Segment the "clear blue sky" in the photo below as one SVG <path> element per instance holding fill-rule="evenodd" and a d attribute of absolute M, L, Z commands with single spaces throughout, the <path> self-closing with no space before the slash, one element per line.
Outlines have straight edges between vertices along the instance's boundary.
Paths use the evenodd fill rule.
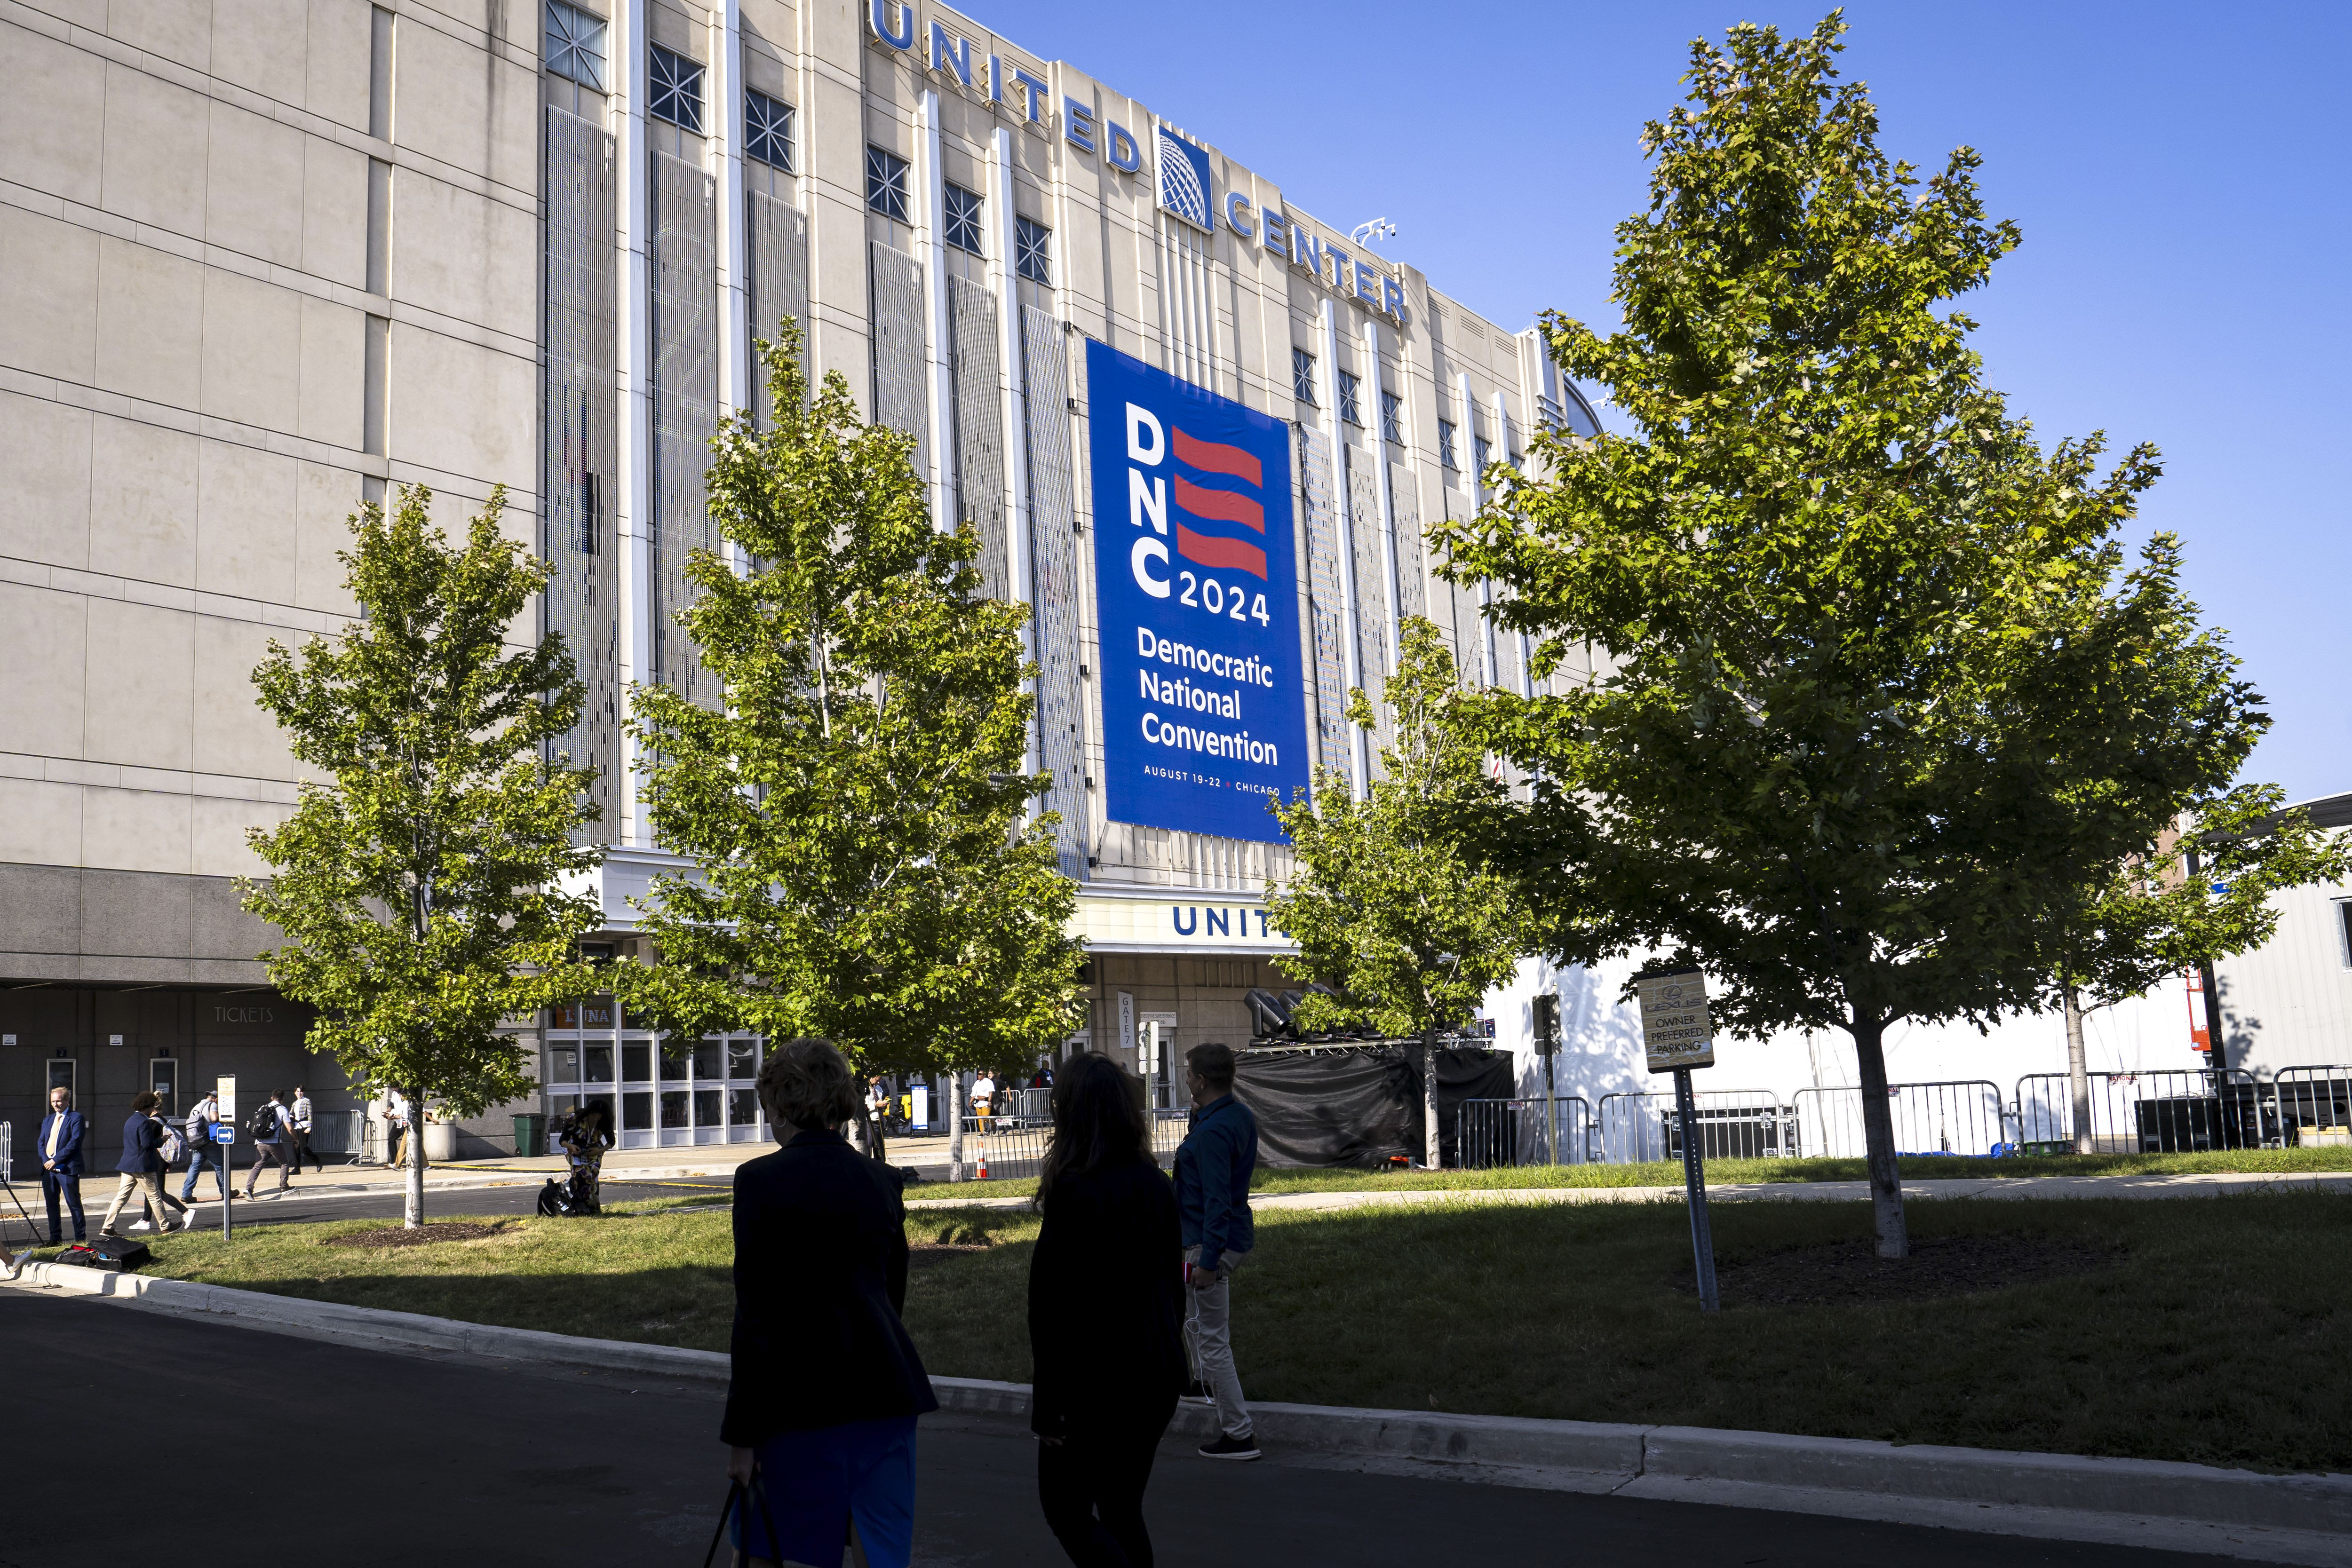
<path fill-rule="evenodd" d="M 2154 441 L 2167 469 L 2142 517 L 2185 538 L 2190 583 L 2210 623 L 2225 628 L 2277 721 L 2249 768 L 2299 799 L 2352 789 L 2352 512 L 2344 481 L 2352 335 L 2341 300 L 2352 268 L 2344 61 L 2352 56 L 2352 5 L 1853 4 L 1843 70 L 1871 86 L 1889 152 L 1932 168 L 1961 142 L 1979 149 L 1990 212 L 2020 224 L 2025 242 L 1968 301 L 1990 380 L 2049 441 L 2105 428 L 2116 446 Z M 1807 30 L 1828 8 L 1649 0 L 1629 5 L 1315 5 L 1200 0 L 1171 5 L 961 0 L 978 19 L 1046 57 L 1066 58 L 1279 183 L 1303 207 L 1342 227 L 1381 214 L 1401 230 L 1382 249 L 1423 269 L 1443 289 L 1512 329 L 1552 307 L 1607 328 L 1612 226 L 1646 202 L 1638 127 L 1676 101 L 1689 40 L 1745 18 Z"/>

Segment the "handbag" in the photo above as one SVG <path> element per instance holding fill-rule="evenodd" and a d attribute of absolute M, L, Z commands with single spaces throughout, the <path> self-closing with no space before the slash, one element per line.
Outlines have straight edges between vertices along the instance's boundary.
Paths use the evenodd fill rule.
<path fill-rule="evenodd" d="M 769 1544 L 781 1550 L 780 1540 L 768 1509 L 764 1486 L 748 1487 L 743 1482 L 730 1479 L 730 1490 L 702 1568 L 712 1568 L 719 1544 L 726 1538 L 729 1521 L 739 1507 L 746 1508 L 745 1521 L 749 1524 L 751 1505 L 744 1500 L 748 1497 L 755 1499 L 761 1521 L 765 1527 Z M 754 1481 L 760 1478 L 755 1464 Z"/>

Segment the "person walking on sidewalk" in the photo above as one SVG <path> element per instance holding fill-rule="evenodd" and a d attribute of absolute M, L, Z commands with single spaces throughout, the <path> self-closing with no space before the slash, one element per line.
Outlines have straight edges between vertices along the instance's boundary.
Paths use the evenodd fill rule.
<path fill-rule="evenodd" d="M 256 1152 L 254 1164 L 249 1166 L 242 1197 L 251 1200 L 255 1195 L 255 1186 L 266 1165 L 275 1164 L 278 1172 L 278 1181 L 274 1197 L 282 1197 L 289 1188 L 289 1170 L 287 1161 L 290 1134 L 290 1120 L 278 1093 L 273 1092 L 267 1103 L 256 1111 L 249 1124 Z"/>
<path fill-rule="evenodd" d="M 1159 1444 L 1187 1379 L 1181 1333 L 1183 1252 L 1175 1192 L 1151 1155 L 1147 1122 L 1116 1063 L 1090 1051 L 1070 1059 L 1053 1094 L 1054 1132 L 1037 1190 L 1043 1226 L 1032 1254 L 1027 1320 L 1034 1368 L 1031 1426 L 1038 1440 L 1038 1496 L 1048 1524 L 1073 1563 L 1083 1568 L 1150 1568 L 1154 1560 L 1141 1506 Z"/>
<path fill-rule="evenodd" d="M 733 1186 L 735 1316 L 730 1336 L 730 1379 L 719 1437 L 729 1447 L 728 1476 L 756 1494 L 734 1517 L 738 1561 L 838 1568 L 852 1539 L 867 1568 L 908 1568 L 912 1552 L 918 1416 L 939 1408 L 929 1376 L 901 1321 L 909 1266 L 900 1172 L 853 1150 L 840 1129 L 858 1114 L 859 1084 L 837 1050 L 824 1040 L 799 1039 L 782 1043 L 759 1071 L 758 1092 L 784 1145 L 738 1167 Z"/>
<path fill-rule="evenodd" d="M 178 1197 L 184 1204 L 196 1201 L 194 1195 L 201 1173 L 208 1166 L 215 1176 L 221 1202 L 228 1202 L 229 1182 L 226 1155 L 221 1145 L 213 1137 L 212 1130 L 220 1119 L 220 1105 L 213 1092 L 207 1091 L 190 1110 L 185 1131 L 189 1164 Z"/>
<path fill-rule="evenodd" d="M 151 1223 L 159 1233 L 171 1228 L 162 1189 L 163 1127 L 152 1113 L 161 1102 L 153 1092 L 142 1092 L 133 1098 L 131 1113 L 122 1128 L 122 1152 L 115 1167 L 121 1177 L 116 1194 L 100 1224 L 100 1236 L 119 1237 L 114 1228 L 116 1218 L 134 1192 L 140 1194 Z"/>
<path fill-rule="evenodd" d="M 310 1150 L 310 1140 L 313 1124 L 313 1108 L 305 1088 L 298 1085 L 293 1091 L 293 1098 L 288 1109 L 292 1160 L 292 1175 L 299 1176 L 305 1160 L 309 1161 L 314 1170 L 324 1170 L 324 1162 Z"/>
<path fill-rule="evenodd" d="M 71 1092 L 60 1085 L 49 1091 L 50 1110 L 40 1124 L 37 1142 L 41 1161 L 41 1178 L 47 1218 L 49 1241 L 53 1246 L 62 1241 L 60 1201 L 70 1210 L 75 1241 L 87 1239 L 86 1219 L 79 1185 L 82 1173 L 82 1145 L 87 1127 L 86 1117 L 71 1108 Z"/>
<path fill-rule="evenodd" d="M 1236 1059 L 1229 1046 L 1206 1042 L 1187 1051 L 1187 1082 L 1193 1103 L 1188 1134 L 1176 1156 L 1175 1180 L 1186 1266 L 1186 1339 L 1198 1385 L 1215 1407 L 1222 1434 L 1198 1450 L 1211 1458 L 1253 1460 L 1261 1457 L 1254 1437 L 1254 1425 L 1238 1380 L 1231 1342 L 1230 1281 L 1255 1244 L 1247 1194 L 1258 1155 L 1255 1115 L 1232 1094 Z"/>

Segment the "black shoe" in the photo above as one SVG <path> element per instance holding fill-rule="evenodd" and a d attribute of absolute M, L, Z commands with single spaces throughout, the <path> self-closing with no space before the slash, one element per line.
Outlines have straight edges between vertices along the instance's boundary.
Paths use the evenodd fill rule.
<path fill-rule="evenodd" d="M 1228 1435 L 1221 1435 L 1213 1442 L 1201 1446 L 1198 1450 L 1202 1457 L 1210 1458 L 1249 1461 L 1260 1458 L 1261 1455 L 1253 1437 L 1234 1437 Z"/>

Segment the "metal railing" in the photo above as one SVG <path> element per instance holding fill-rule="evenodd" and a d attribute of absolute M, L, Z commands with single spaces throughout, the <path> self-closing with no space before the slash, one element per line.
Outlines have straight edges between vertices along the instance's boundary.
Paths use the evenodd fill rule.
<path fill-rule="evenodd" d="M 13 1124 L 0 1120 L 0 1181 L 13 1181 Z"/>
<path fill-rule="evenodd" d="M 2286 1145 L 2352 1145 L 2352 1065 L 2332 1064 L 2280 1069 L 2273 1075 L 2270 1085 L 2277 1128 Z"/>
<path fill-rule="evenodd" d="M 1695 1096 L 1695 1114 L 1700 1150 L 1706 1158 L 1748 1157 L 1785 1157 L 1791 1152 L 1792 1119 L 1768 1090 L 1725 1090 L 1696 1092 Z M 1680 1159 L 1683 1145 L 1673 1092 L 1612 1092 L 1602 1096 L 1596 1108 L 1601 1162 L 1622 1164 Z"/>
<path fill-rule="evenodd" d="M 1009 1117 L 992 1117 L 988 1129 L 966 1128 L 965 1179 L 976 1179 L 983 1167 L 991 1180 L 1039 1176 L 1051 1145 L 1053 1130 L 1050 1120 L 1032 1121 Z M 1163 1166 L 1170 1166 L 1189 1128 L 1189 1112 L 1159 1108 L 1150 1113 L 1151 1141 L 1155 1159 Z"/>
<path fill-rule="evenodd" d="M 1588 1163 L 1591 1160 L 1594 1124 L 1591 1105 L 1580 1095 L 1555 1098 L 1465 1099 L 1457 1106 L 1454 1136 L 1457 1164 L 1469 1168 Z"/>
<path fill-rule="evenodd" d="M 1947 1081 L 1887 1085 L 1887 1095 L 1895 1146 L 1898 1154 L 1990 1156 L 1997 1145 L 2008 1142 L 2009 1121 L 1998 1084 L 1990 1081 Z M 1803 1087 L 1791 1096 L 1795 1134 L 1790 1153 L 1809 1157 L 1863 1157 L 1867 1152 L 1861 1089 L 1851 1087 Z"/>
<path fill-rule="evenodd" d="M 2264 1093 L 2264 1087 L 2249 1070 L 2181 1070 L 2089 1073 L 2091 1135 L 2094 1153 L 2168 1153 L 2213 1149 L 2276 1146 L 2283 1141 L 2277 1107 Z M 2015 1103 L 2019 1143 L 2074 1145 L 2075 1134 L 2073 1092 L 2067 1073 L 2028 1074 L 2018 1081 Z"/>

